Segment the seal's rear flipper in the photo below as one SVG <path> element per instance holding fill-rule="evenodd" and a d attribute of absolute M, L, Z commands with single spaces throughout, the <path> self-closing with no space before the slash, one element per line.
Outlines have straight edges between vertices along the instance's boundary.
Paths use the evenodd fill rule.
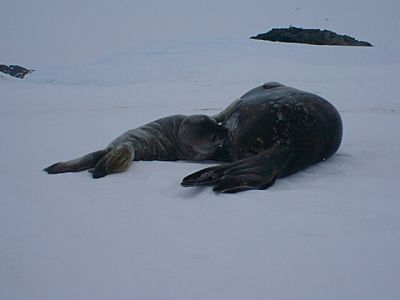
<path fill-rule="evenodd" d="M 107 148 L 105 149 L 93 152 L 79 158 L 72 160 L 64 162 L 59 162 L 52 165 L 44 169 L 48 174 L 54 174 L 70 172 L 77 172 L 93 168 L 100 159 L 109 152 L 111 151 L 111 148 Z"/>
<path fill-rule="evenodd" d="M 96 164 L 93 170 L 89 170 L 90 173 L 92 173 L 93 178 L 101 178 L 109 174 L 123 172 L 128 169 L 131 165 L 134 158 L 135 152 L 133 147 L 128 143 L 123 143 L 114 148 L 101 158 Z"/>

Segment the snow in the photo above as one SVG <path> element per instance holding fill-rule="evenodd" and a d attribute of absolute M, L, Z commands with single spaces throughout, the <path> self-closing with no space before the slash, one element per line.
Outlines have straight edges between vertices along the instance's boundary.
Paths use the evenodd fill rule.
<path fill-rule="evenodd" d="M 400 5 L 395 1 L 281 1 L 274 3 L 263 1 L 112 1 L 6 1 L 1 2 L 0 34 L 3 38 L 0 50 L 1 63 L 18 64 L 38 70 L 22 81 L 0 74 L 0 158 L 0 299 L 332 299 L 400 299 L 400 254 L 399 153 L 400 103 L 397 89 L 400 63 L 400 41 L 395 38 L 400 24 Z M 248 90 L 267 81 L 276 81 L 315 93 L 331 101 L 340 110 L 344 124 L 344 138 L 340 151 L 331 159 L 277 182 L 267 191 L 250 191 L 233 195 L 216 195 L 208 188 L 183 188 L 178 184 L 185 175 L 203 168 L 206 164 L 183 162 L 137 162 L 125 173 L 94 180 L 86 172 L 48 176 L 42 169 L 52 163 L 73 158 L 101 148 L 123 132 L 163 116 L 174 114 L 215 113 Z M 374 43 L 374 48 L 346 48 L 282 44 L 249 40 L 249 36 L 272 28 L 289 25 L 332 30 Z"/>

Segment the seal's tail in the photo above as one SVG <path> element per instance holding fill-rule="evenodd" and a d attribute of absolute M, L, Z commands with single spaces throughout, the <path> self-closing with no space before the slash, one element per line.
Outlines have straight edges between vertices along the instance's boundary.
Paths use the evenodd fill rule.
<path fill-rule="evenodd" d="M 111 151 L 111 148 L 107 148 L 105 149 L 96 151 L 75 159 L 69 161 L 56 163 L 44 169 L 48 174 L 54 174 L 70 172 L 77 172 L 90 169 L 94 167 L 101 158 Z"/>

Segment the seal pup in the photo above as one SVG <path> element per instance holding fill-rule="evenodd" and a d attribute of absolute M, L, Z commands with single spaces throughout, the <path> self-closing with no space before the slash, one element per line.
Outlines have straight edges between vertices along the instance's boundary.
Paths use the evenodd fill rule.
<path fill-rule="evenodd" d="M 228 130 L 219 124 L 213 119 L 205 115 L 194 115 L 190 116 L 180 115 L 173 115 L 152 122 L 138 128 L 127 131 L 113 141 L 104 149 L 93 152 L 79 158 L 69 161 L 56 163 L 43 170 L 50 174 L 55 174 L 69 172 L 76 172 L 87 170 L 92 173 L 93 178 L 100 178 L 109 174 L 123 172 L 129 168 L 133 160 L 144 160 L 149 161 L 153 160 L 168 161 L 184 160 L 199 161 L 210 159 L 215 154 L 222 143 L 227 136 Z"/>

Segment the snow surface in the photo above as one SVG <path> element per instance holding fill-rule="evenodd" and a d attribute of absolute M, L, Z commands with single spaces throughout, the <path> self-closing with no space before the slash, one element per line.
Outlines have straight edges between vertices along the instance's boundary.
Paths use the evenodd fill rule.
<path fill-rule="evenodd" d="M 400 158 L 400 104 L 398 88 L 400 65 L 400 5 L 398 1 L 305 1 L 210 1 L 99 1 L 1 0 L 0 6 L 1 63 L 21 65 L 38 70 L 23 81 L 0 75 L 0 194 L 0 299 L 339 299 L 400 299 L 400 207 L 399 200 Z M 344 123 L 344 139 L 338 154 L 325 162 L 277 182 L 267 191 L 250 191 L 233 195 L 216 195 L 208 188 L 183 188 L 179 184 L 183 176 L 206 166 L 198 163 L 178 162 L 136 162 L 128 172 L 93 181 L 87 172 L 49 176 L 43 168 L 56 161 L 70 159 L 103 147 L 124 131 L 169 114 L 215 113 L 248 90 L 267 81 L 277 81 L 318 94 L 329 100 L 340 110 Z M 249 36 L 277 27 L 290 26 L 331 30 L 374 43 L 375 48 L 349 48 L 283 44 L 249 40 Z"/>

